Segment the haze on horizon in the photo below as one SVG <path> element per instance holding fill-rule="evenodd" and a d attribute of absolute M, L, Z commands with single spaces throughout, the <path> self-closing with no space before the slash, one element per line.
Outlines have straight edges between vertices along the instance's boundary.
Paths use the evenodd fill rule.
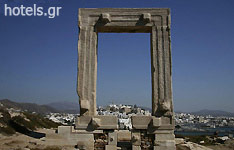
<path fill-rule="evenodd" d="M 174 109 L 177 111 L 185 111 L 189 112 L 204 109 L 221 110 L 234 112 L 234 35 L 234 20 L 232 19 L 234 15 L 234 1 L 206 0 L 208 1 L 196 0 L 187 1 L 185 0 L 173 1 L 168 0 L 158 1 L 153 0 L 143 1 L 138 0 L 120 1 L 109 0 L 83 1 L 72 0 L 68 2 L 64 0 L 49 3 L 44 0 L 39 1 L 33 0 L 27 3 L 29 1 L 16 1 L 5 0 L 0 2 L 0 12 L 6 2 L 10 5 L 19 5 L 21 4 L 30 5 L 35 3 L 46 7 L 51 6 L 61 6 L 62 8 L 60 16 L 53 19 L 49 19 L 45 17 L 5 17 L 1 11 L 0 14 L 0 100 L 5 98 L 20 102 L 30 102 L 42 104 L 59 101 L 65 101 L 78 102 L 78 97 L 76 92 L 77 68 L 77 43 L 78 37 L 77 16 L 78 8 L 125 7 L 140 8 L 142 7 L 171 8 L 172 22 L 171 32 L 172 46 L 172 56 Z M 151 107 L 150 42 L 150 34 L 116 34 L 99 34 L 98 45 L 98 70 L 97 93 L 97 101 L 98 105 L 105 105 L 111 102 Z"/>

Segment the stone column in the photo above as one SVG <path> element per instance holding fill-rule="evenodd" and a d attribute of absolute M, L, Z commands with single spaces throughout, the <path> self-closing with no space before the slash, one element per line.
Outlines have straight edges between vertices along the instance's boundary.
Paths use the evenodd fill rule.
<path fill-rule="evenodd" d="M 171 66 L 171 57 L 170 34 L 170 26 L 153 26 L 151 34 L 151 54 L 152 76 L 152 115 L 157 117 L 161 117 L 162 121 L 162 127 L 154 132 L 155 136 L 154 147 L 155 150 L 175 150 L 174 131 L 173 133 L 174 124 L 173 122 L 174 120 L 172 102 L 172 89 Z M 170 129 L 166 126 L 170 125 L 172 129 Z"/>
<path fill-rule="evenodd" d="M 171 57 L 170 36 L 170 31 L 168 26 L 154 26 L 152 27 L 151 38 L 151 58 L 152 86 L 152 115 L 157 117 L 166 116 L 171 116 L 173 115 L 172 102 L 172 96 L 171 75 Z"/>
<path fill-rule="evenodd" d="M 92 116 L 96 115 L 96 90 L 97 70 L 97 34 L 94 30 L 94 27 L 86 26 L 85 27 L 81 26 L 80 25 L 78 48 L 78 73 L 77 88 L 77 92 L 79 97 L 80 109 L 80 115 L 83 116 L 83 115 Z"/>

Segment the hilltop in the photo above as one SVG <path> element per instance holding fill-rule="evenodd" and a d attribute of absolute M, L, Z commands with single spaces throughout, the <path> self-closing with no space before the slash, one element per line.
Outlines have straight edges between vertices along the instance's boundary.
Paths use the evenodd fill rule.
<path fill-rule="evenodd" d="M 4 135 L 11 135 L 16 133 L 17 132 L 21 133 L 26 135 L 35 137 L 35 138 L 43 136 L 43 135 L 36 132 L 34 131 L 40 128 L 57 128 L 57 126 L 61 124 L 57 123 L 56 123 L 44 117 L 43 114 L 47 113 L 54 110 L 46 106 L 38 106 L 37 104 L 19 103 L 14 102 L 5 99 L 0 101 L 0 133 Z"/>
<path fill-rule="evenodd" d="M 12 101 L 8 99 L 2 99 L 4 100 L 0 100 L 0 103 L 1 107 L 7 108 L 9 109 L 11 108 L 17 110 L 28 112 L 33 112 L 39 114 L 43 114 L 41 115 L 47 114 L 53 112 L 59 112 L 59 111 L 47 105 L 40 105 L 33 103 L 20 103 Z"/>

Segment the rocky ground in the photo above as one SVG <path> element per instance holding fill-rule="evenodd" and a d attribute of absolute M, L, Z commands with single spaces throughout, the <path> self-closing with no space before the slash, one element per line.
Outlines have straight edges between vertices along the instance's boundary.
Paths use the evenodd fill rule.
<path fill-rule="evenodd" d="M 218 144 L 206 146 L 197 144 L 192 142 L 187 142 L 183 139 L 176 139 L 177 146 L 176 144 L 177 150 L 234 150 L 234 139 L 227 140 L 224 144 Z"/>
<path fill-rule="evenodd" d="M 187 136 L 178 138 L 178 135 L 176 139 L 177 146 L 177 150 L 188 150 L 192 149 L 197 150 L 207 150 L 205 149 L 210 150 L 210 149 L 217 150 L 234 150 L 234 139 L 226 136 L 221 137 L 211 136 Z"/>
<path fill-rule="evenodd" d="M 234 139 L 230 140 L 227 140 L 224 144 L 220 144 L 216 145 L 206 146 L 214 150 L 234 150 Z"/>
<path fill-rule="evenodd" d="M 3 150 L 73 150 L 75 149 L 74 146 L 69 145 L 65 144 L 68 143 L 65 138 L 62 137 L 55 133 L 55 130 L 49 129 L 40 129 L 38 130 L 37 130 L 36 134 L 40 134 L 38 133 L 45 135 L 44 137 L 38 138 L 37 138 L 19 133 L 17 133 L 11 136 L 8 136 L 0 135 L 0 149 Z"/>
<path fill-rule="evenodd" d="M 35 132 L 35 134 L 45 135 L 44 136 L 38 137 L 25 135 L 17 132 L 17 133 L 10 136 L 0 135 L 0 149 L 3 150 L 75 150 L 77 149 L 73 146 L 68 144 L 69 142 L 64 138 L 55 133 L 55 130 L 51 129 L 40 129 Z M 182 139 L 177 139 L 177 150 L 212 150 L 210 149 L 217 150 L 234 150 L 234 139 L 226 141 L 224 144 L 213 145 L 211 146 L 205 146 L 199 145 L 192 142 L 186 142 Z"/>
<path fill-rule="evenodd" d="M 180 138 L 176 138 L 176 145 L 177 143 L 176 148 L 178 150 L 234 150 L 234 139 L 229 139 L 225 141 L 225 142 L 221 144 L 222 143 L 216 143 L 210 144 L 212 143 L 206 144 L 198 144 L 190 141 L 186 141 L 185 139 Z"/>

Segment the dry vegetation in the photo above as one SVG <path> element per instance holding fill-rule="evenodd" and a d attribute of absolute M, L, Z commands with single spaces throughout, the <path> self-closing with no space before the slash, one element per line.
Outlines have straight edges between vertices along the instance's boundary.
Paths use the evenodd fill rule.
<path fill-rule="evenodd" d="M 6 109 L 0 108 L 0 115 L 1 113 L 0 122 L 0 133 L 4 135 L 11 135 L 15 133 L 15 132 L 26 133 L 37 129 L 38 128 L 57 128 L 58 124 L 54 122 L 49 120 L 38 114 L 33 114 L 26 112 L 19 112 L 18 115 L 16 115 L 12 116 Z"/>

